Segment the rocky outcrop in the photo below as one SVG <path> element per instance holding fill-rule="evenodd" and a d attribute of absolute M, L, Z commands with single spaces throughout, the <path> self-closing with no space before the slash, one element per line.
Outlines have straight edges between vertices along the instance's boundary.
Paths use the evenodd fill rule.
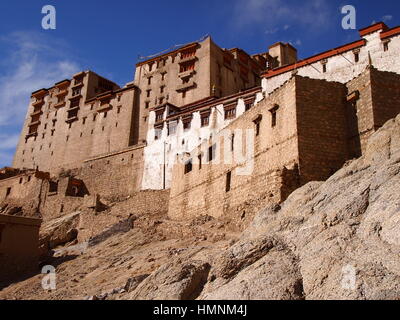
<path fill-rule="evenodd" d="M 400 131 L 400 116 L 390 121 L 370 139 L 364 156 L 360 159 L 349 162 L 326 182 L 312 182 L 297 190 L 280 206 L 272 206 L 261 211 L 236 243 L 211 259 L 211 269 L 205 286 L 201 281 L 192 281 L 191 287 L 198 282 L 202 291 L 198 299 L 215 299 L 228 300 L 257 299 L 400 299 Z M 182 278 L 187 284 L 192 278 L 192 272 L 185 277 L 180 276 L 187 265 L 181 261 L 163 266 L 149 278 L 131 298 L 155 299 L 160 298 L 189 298 L 183 295 Z"/>
<path fill-rule="evenodd" d="M 76 212 L 57 219 L 52 220 L 42 225 L 40 232 L 40 237 L 39 241 L 40 245 L 40 250 L 42 254 L 46 254 L 47 251 L 55 248 L 58 246 L 66 244 L 73 241 L 77 239 L 78 233 L 78 227 L 80 220 L 80 212 Z"/>
<path fill-rule="evenodd" d="M 197 298 L 207 280 L 210 267 L 208 263 L 197 261 L 185 261 L 178 259 L 178 260 L 165 265 L 156 271 L 140 284 L 133 292 L 130 298 L 134 300 L 191 300 Z"/>
<path fill-rule="evenodd" d="M 299 298 L 314 299 L 400 299 L 400 119 L 399 115 L 395 120 L 390 121 L 378 132 L 370 138 L 367 149 L 363 158 L 351 162 L 325 182 L 313 182 L 294 192 L 281 207 L 272 207 L 260 212 L 252 224 L 243 234 L 240 242 L 231 248 L 216 261 L 211 270 L 212 280 L 216 284 L 208 283 L 201 296 L 202 299 L 295 299 Z"/>
<path fill-rule="evenodd" d="M 113 222 L 95 229 L 94 235 L 82 254 L 55 261 L 57 268 L 58 290 L 50 293 L 40 290 L 40 276 L 11 286 L 0 292 L 0 298 L 83 299 L 119 299 L 152 300 L 219 299 L 223 300 L 262 299 L 291 300 L 314 299 L 400 299 L 400 115 L 370 137 L 368 145 L 362 158 L 348 162 L 344 167 L 325 182 L 312 182 L 295 191 L 284 203 L 267 207 L 259 213 L 243 233 L 229 227 L 229 221 L 203 217 L 190 221 L 172 221 L 163 213 L 132 216 L 121 215 L 132 207 L 129 201 L 115 204 L 107 214 L 95 215 L 92 223 L 99 225 L 99 218 L 109 220 L 114 213 Z M 80 223 L 80 214 L 76 213 L 44 224 L 41 241 L 51 247 L 72 242 Z M 81 250 L 81 246 L 57 249 L 62 254 Z"/>

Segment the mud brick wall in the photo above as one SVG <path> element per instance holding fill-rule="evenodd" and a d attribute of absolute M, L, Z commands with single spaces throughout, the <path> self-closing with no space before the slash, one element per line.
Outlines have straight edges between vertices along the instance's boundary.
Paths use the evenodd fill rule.
<path fill-rule="evenodd" d="M 99 194 L 103 198 L 112 200 L 113 198 L 117 199 L 126 197 L 140 190 L 142 176 L 143 174 L 143 146 L 129 148 L 123 151 L 86 161 L 83 167 L 78 170 L 73 171 L 75 177 L 79 179 L 83 180 L 90 194 Z"/>
<path fill-rule="evenodd" d="M 298 150 L 296 130 L 296 82 L 293 78 L 284 86 L 278 89 L 273 93 L 233 122 L 210 141 L 204 143 L 200 149 L 192 152 L 191 157 L 194 162 L 193 169 L 190 173 L 184 174 L 185 166 L 183 161 L 174 167 L 173 179 L 169 209 L 169 215 L 173 218 L 191 218 L 202 215 L 208 215 L 216 217 L 222 217 L 226 216 L 240 221 L 250 219 L 260 209 L 269 203 L 280 203 L 283 199 L 282 190 L 293 187 L 294 177 L 291 182 L 282 172 L 285 167 L 292 168 L 298 161 Z M 224 149 L 231 150 L 231 135 L 234 134 L 234 150 L 240 149 L 247 150 L 247 134 L 251 134 L 254 141 L 254 167 L 249 174 L 240 175 L 236 169 L 244 167 L 239 162 L 235 161 L 229 163 L 225 162 Z M 216 157 L 221 163 L 208 163 L 207 154 L 208 147 L 216 142 L 218 152 Z M 276 125 L 273 126 L 271 109 L 278 107 Z M 259 119 L 260 125 L 259 135 L 256 135 L 254 120 Z M 231 172 L 231 182 L 230 191 L 226 190 L 228 172 Z M 203 153 L 201 170 L 197 159 L 199 153 Z"/>
<path fill-rule="evenodd" d="M 28 272 L 38 272 L 38 247 L 39 229 L 41 224 L 41 220 L 28 218 L 0 215 L 0 283 L 9 283 L 15 277 Z"/>
<path fill-rule="evenodd" d="M 374 125 L 376 130 L 383 126 L 387 121 L 396 117 L 400 112 L 400 75 L 395 73 L 378 71 L 378 69 L 372 68 L 370 73 L 371 77 L 371 84 L 374 118 Z"/>
<path fill-rule="evenodd" d="M 347 137 L 346 104 L 345 100 L 346 94 L 346 88 L 343 84 L 321 80 L 317 80 L 308 78 L 296 77 L 296 97 L 297 119 L 298 131 L 301 185 L 310 181 L 325 180 L 336 171 L 341 168 L 347 158 Z"/>

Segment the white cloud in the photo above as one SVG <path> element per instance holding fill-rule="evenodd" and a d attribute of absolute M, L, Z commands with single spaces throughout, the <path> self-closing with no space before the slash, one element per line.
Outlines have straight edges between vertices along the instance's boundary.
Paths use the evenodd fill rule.
<path fill-rule="evenodd" d="M 0 167 L 12 158 L 12 152 L 18 140 L 21 126 L 25 118 L 31 93 L 37 89 L 50 87 L 55 83 L 61 80 L 69 77 L 80 70 L 79 65 L 72 59 L 69 56 L 66 44 L 59 40 L 47 38 L 40 34 L 29 32 L 16 32 L 6 36 L 0 37 L 1 44 L 6 48 L 8 53 L 1 58 L 0 66 Z"/>
<path fill-rule="evenodd" d="M 20 123 L 23 121 L 26 111 L 31 93 L 38 89 L 51 86 L 56 82 L 70 76 L 79 70 L 79 66 L 74 62 L 65 57 L 62 51 L 60 52 L 53 48 L 59 46 L 58 42 L 51 44 L 45 39 L 40 37 L 35 34 L 18 32 L 6 37 L 1 38 L 1 40 L 10 44 L 13 51 L 5 60 L 7 72 L 0 73 L 0 126 L 8 124 L 8 126 L 11 119 Z"/>
<path fill-rule="evenodd" d="M 310 30 L 318 31 L 322 28 L 329 26 L 332 19 L 332 8 L 331 3 L 327 0 L 290 1 L 286 0 L 236 0 L 235 7 L 235 22 L 237 26 L 242 27 L 254 25 L 265 25 L 269 30 L 273 30 L 273 27 L 284 24 L 284 30 L 286 30 L 291 26 L 286 22 L 290 21 L 293 24 L 309 27 Z"/>
<path fill-rule="evenodd" d="M 386 15 L 382 17 L 382 21 L 384 22 L 388 22 L 392 20 L 393 18 L 393 16 L 391 15 Z"/>

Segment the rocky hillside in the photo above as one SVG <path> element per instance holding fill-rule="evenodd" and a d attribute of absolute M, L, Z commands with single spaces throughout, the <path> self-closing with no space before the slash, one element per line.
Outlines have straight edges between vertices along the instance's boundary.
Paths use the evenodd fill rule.
<path fill-rule="evenodd" d="M 51 262 L 57 265 L 58 286 L 55 292 L 44 292 L 39 285 L 42 277 L 38 275 L 0 290 L 0 298 L 85 299 L 395 299 L 400 298 L 400 115 L 370 138 L 367 150 L 363 158 L 349 162 L 326 182 L 313 182 L 297 190 L 280 206 L 271 206 L 260 212 L 249 227 L 241 233 L 234 229 L 228 221 L 220 221 L 207 217 L 185 222 L 170 221 L 165 214 L 137 217 L 133 220 L 128 218 L 101 233 L 86 244 L 70 247 L 57 248 L 55 257 Z"/>

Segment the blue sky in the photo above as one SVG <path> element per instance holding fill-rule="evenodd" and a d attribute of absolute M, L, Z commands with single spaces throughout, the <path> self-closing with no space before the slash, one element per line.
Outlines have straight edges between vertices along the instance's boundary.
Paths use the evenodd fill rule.
<path fill-rule="evenodd" d="M 288 41 L 298 48 L 300 59 L 317 53 L 358 39 L 358 32 L 341 29 L 341 6 L 349 4 L 354 5 L 357 11 L 357 28 L 366 27 L 375 21 L 384 21 L 391 27 L 400 25 L 400 2 L 392 0 L 370 1 L 360 0 L 347 2 L 332 0 L 205 0 L 198 1 L 178 0 L 159 1 L 115 0 L 65 0 L 1 0 L 0 5 L 0 167 L 10 165 L 23 121 L 31 92 L 42 87 L 48 87 L 80 70 L 92 70 L 122 85 L 133 80 L 134 66 L 139 55 L 150 55 L 164 50 L 174 45 L 194 41 L 209 33 L 216 43 L 225 48 L 239 47 L 250 53 L 264 52 L 273 42 Z M 41 10 L 44 5 L 54 5 L 57 11 L 57 30 L 43 30 L 41 26 L 42 15 Z"/>

